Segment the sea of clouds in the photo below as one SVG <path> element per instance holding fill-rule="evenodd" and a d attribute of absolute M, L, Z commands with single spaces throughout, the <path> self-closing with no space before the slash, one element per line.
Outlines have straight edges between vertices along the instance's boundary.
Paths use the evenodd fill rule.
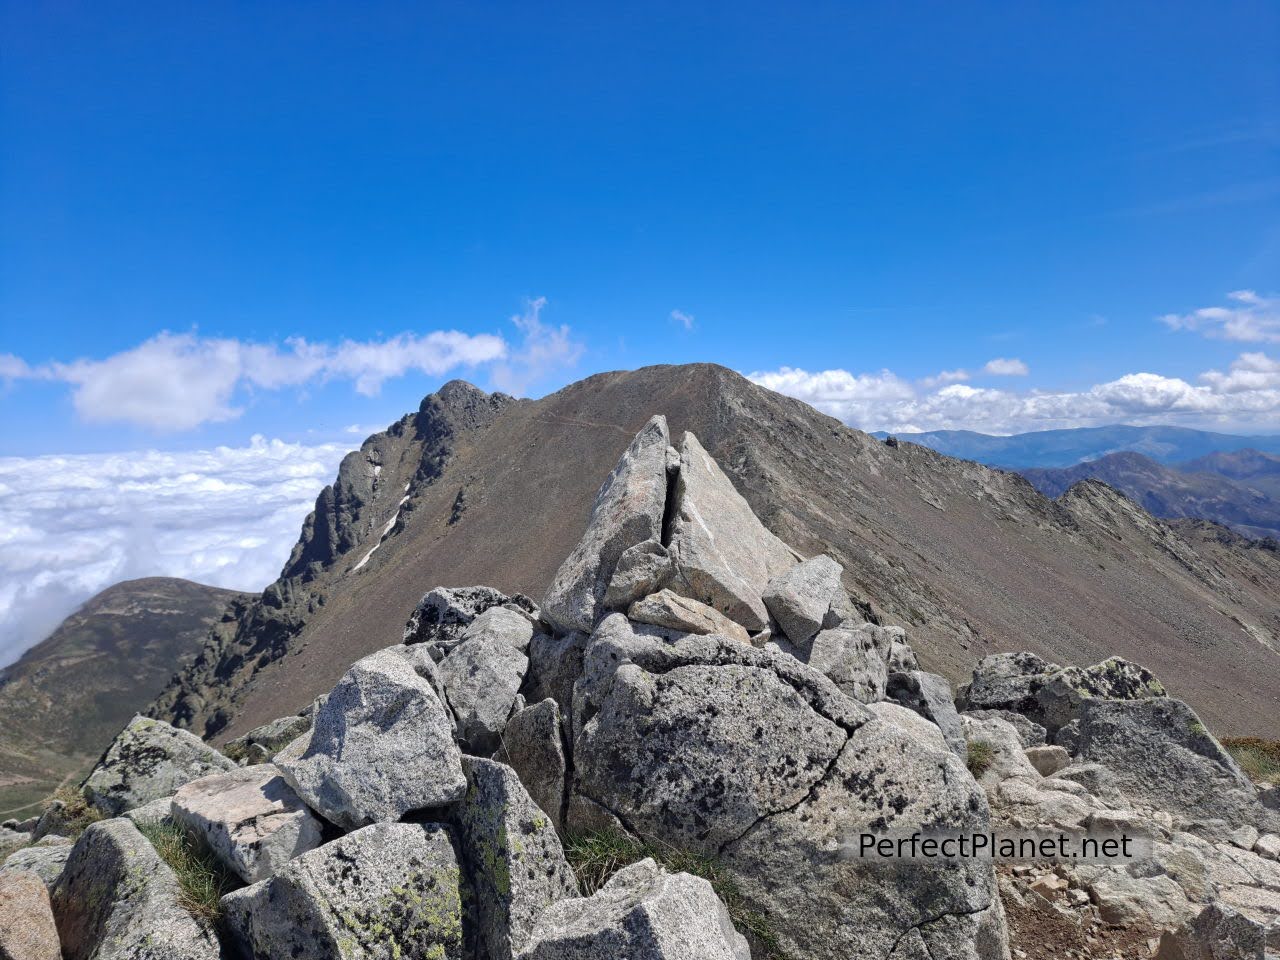
<path fill-rule="evenodd" d="M 334 475 L 348 444 L 306 445 L 254 437 L 247 446 L 179 452 L 144 451 L 123 453 L 0 458 L 0 667 L 13 661 L 92 595 L 119 580 L 152 575 L 176 576 L 225 587 L 258 592 L 277 577 L 320 490 Z"/>

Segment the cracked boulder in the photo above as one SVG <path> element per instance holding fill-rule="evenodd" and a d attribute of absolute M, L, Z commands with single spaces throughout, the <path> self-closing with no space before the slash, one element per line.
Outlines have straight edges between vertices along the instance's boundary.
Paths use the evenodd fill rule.
<path fill-rule="evenodd" d="M 1215 903 L 1207 906 L 1196 916 L 1173 931 L 1166 931 L 1162 936 L 1155 956 L 1156 960 L 1260 960 L 1267 952 L 1267 932 L 1263 925 L 1227 906 Z"/>
<path fill-rule="evenodd" d="M 194 919 L 181 904 L 182 893 L 177 878 L 131 821 L 120 817 L 93 824 L 77 840 L 50 897 L 65 960 L 219 960 L 220 947 L 212 932 Z"/>
<path fill-rule="evenodd" d="M 841 579 L 843 567 L 836 561 L 824 554 L 798 564 L 769 581 L 762 598 L 769 612 L 781 627 L 789 641 L 797 647 L 806 649 L 815 634 L 822 628 L 831 609 L 833 600 L 842 592 Z"/>
<path fill-rule="evenodd" d="M 237 765 L 192 734 L 157 720 L 136 716 L 117 737 L 84 783 L 83 790 L 88 802 L 107 815 L 113 817 L 152 801 L 170 796 L 182 785 L 210 773 L 235 769 Z"/>
<path fill-rule="evenodd" d="M 550 904 L 580 895 L 577 883 L 550 818 L 533 802 L 514 770 L 500 763 L 469 756 L 464 762 L 469 788 L 455 815 L 464 860 L 470 864 L 475 900 L 475 914 L 479 954 L 492 960 L 509 960 L 527 945 L 538 915 Z"/>
<path fill-rule="evenodd" d="M 564 832 L 562 809 L 566 784 L 567 762 L 562 736 L 561 711 L 555 699 L 549 698 L 515 713 L 503 731 L 502 744 L 494 759 L 513 768 L 532 799 L 549 818 L 557 830 Z"/>
<path fill-rule="evenodd" d="M 1256 788 L 1185 703 L 1174 698 L 1160 697 L 1132 701 L 1089 699 L 1083 705 L 1076 762 L 1102 764 L 1110 773 L 1116 786 L 1130 799 L 1187 821 L 1221 819 L 1233 824 L 1255 823 L 1263 813 Z"/>
<path fill-rule="evenodd" d="M 292 860 L 275 876 L 222 897 L 228 929 L 247 955 L 263 960 L 394 960 L 417 957 L 439 960 L 463 960 L 471 955 L 464 948 L 464 897 L 460 866 L 450 829 L 439 824 L 381 823 L 362 828 Z"/>
<path fill-rule="evenodd" d="M 253 883 L 275 873 L 291 859 L 320 845 L 323 828 L 272 764 L 259 764 L 199 779 L 181 787 L 170 802 L 173 820 L 199 837 L 222 863 L 246 882 Z"/>
<path fill-rule="evenodd" d="M 709 605 L 754 633 L 768 626 L 768 611 L 762 598 L 771 580 L 794 567 L 799 559 L 792 550 L 762 524 L 743 497 L 692 433 L 686 433 L 681 445 L 679 469 L 675 486 L 669 547 L 675 568 L 669 586 L 674 592 Z"/>
<path fill-rule="evenodd" d="M 425 672 L 430 668 L 415 659 L 414 648 L 394 647 L 369 655 L 353 664 L 316 713 L 313 729 L 278 753 L 274 761 L 296 793 L 315 811 L 346 830 L 374 822 L 398 820 L 411 810 L 442 806 L 461 798 L 466 788 L 459 750 L 453 736 L 450 716 Z"/>
<path fill-rule="evenodd" d="M 684 873 L 671 874 L 663 870 L 650 858 L 621 869 L 592 897 L 562 900 L 541 913 L 527 949 L 519 955 L 521 960 L 616 960 L 623 957 L 639 960 L 750 960 L 751 954 L 744 939 L 734 928 L 725 907 L 706 880 Z"/>
<path fill-rule="evenodd" d="M 816 671 L 781 653 L 749 647 L 722 638 L 650 634 L 616 614 L 602 622 L 587 650 L 583 675 L 576 690 L 575 791 L 643 837 L 716 858 L 730 873 L 749 906 L 767 917 L 786 954 L 822 960 L 885 956 L 914 927 L 927 939 L 964 928 L 962 957 L 998 957 L 981 944 L 1004 944 L 991 864 L 969 861 L 938 869 L 937 863 L 862 859 L 856 855 L 860 835 L 904 835 L 920 829 L 981 832 L 990 828 L 985 796 L 954 754 L 922 746 L 895 724 L 871 720 L 872 714 Z"/>
<path fill-rule="evenodd" d="M 585 534 L 557 571 L 543 604 L 543 616 L 562 632 L 591 630 L 604 607 L 605 595 L 623 552 L 646 541 L 661 541 L 668 485 L 666 460 L 669 434 L 666 418 L 654 416 L 637 434 L 597 493 Z"/>

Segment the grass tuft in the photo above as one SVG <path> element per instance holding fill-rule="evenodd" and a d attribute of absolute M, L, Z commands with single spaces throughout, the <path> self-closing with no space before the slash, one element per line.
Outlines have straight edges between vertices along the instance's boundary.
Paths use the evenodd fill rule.
<path fill-rule="evenodd" d="M 1268 785 L 1280 783 L 1280 741 L 1268 740 L 1256 737 L 1225 738 L 1221 743 L 1250 778 L 1257 782 Z"/>
<path fill-rule="evenodd" d="M 994 747 L 990 742 L 983 740 L 975 740 L 967 742 L 967 750 L 966 763 L 972 775 L 977 778 L 987 771 L 993 764 L 996 752 Z"/>
<path fill-rule="evenodd" d="M 649 857 L 670 872 L 684 872 L 707 880 L 725 905 L 736 929 L 751 941 L 754 955 L 761 960 L 787 960 L 769 920 L 766 916 L 749 908 L 734 879 L 715 858 L 685 851 L 661 841 L 640 840 L 615 830 L 570 835 L 565 845 L 565 854 L 577 877 L 584 896 L 590 896 L 602 888 L 609 879 L 622 868 Z"/>
<path fill-rule="evenodd" d="M 222 917 L 221 896 L 239 886 L 238 879 L 226 870 L 203 844 L 175 824 L 162 821 L 137 825 L 139 830 L 153 846 L 160 857 L 173 871 L 179 883 L 181 905 L 200 921 L 214 927 Z"/>
<path fill-rule="evenodd" d="M 77 839 L 89 826 L 104 819 L 104 815 L 101 811 L 89 804 L 82 792 L 75 787 L 61 787 L 48 799 L 63 803 L 61 814 L 64 823 L 57 831 L 73 840 Z"/>

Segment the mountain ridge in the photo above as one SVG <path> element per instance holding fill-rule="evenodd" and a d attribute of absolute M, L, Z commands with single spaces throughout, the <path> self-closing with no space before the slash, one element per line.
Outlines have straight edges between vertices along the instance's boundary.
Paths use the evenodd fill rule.
<path fill-rule="evenodd" d="M 1065 468 L 1032 468 L 1019 471 L 1044 495 L 1057 498 L 1074 484 L 1085 479 L 1100 480 L 1129 497 L 1153 515 L 1168 519 L 1198 518 L 1218 522 L 1252 538 L 1280 537 L 1280 502 L 1260 491 L 1216 473 L 1165 466 L 1139 453 L 1123 451 Z M 1221 463 L 1228 454 L 1214 454 L 1218 459 L 1202 458 L 1189 464 Z"/>
<path fill-rule="evenodd" d="M 335 681 L 335 665 L 395 641 L 421 593 L 438 584 L 483 583 L 540 598 L 586 522 L 597 488 L 630 439 L 652 414 L 664 413 L 675 431 L 694 430 L 769 530 L 808 555 L 829 552 L 845 567 L 845 587 L 883 622 L 907 627 L 924 662 L 955 681 L 964 677 L 978 658 L 997 649 L 1032 649 L 1061 662 L 1091 663 L 1116 653 L 1140 661 L 1158 659 L 1162 675 L 1222 732 L 1275 733 L 1280 712 L 1280 557 L 1204 534 L 1188 539 L 1103 484 L 1092 484 L 1055 503 L 1016 474 L 949 458 L 914 443 L 891 446 L 714 364 L 694 364 L 598 374 L 539 400 L 517 400 L 454 381 L 348 457 L 299 538 L 299 563 L 245 609 L 235 629 L 212 641 L 154 705 L 152 713 L 222 741 L 303 704 Z"/>

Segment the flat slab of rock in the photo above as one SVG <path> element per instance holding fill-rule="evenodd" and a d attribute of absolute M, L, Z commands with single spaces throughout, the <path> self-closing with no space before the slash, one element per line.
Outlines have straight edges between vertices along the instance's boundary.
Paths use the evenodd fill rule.
<path fill-rule="evenodd" d="M 272 764 L 261 764 L 203 778 L 182 786 L 171 801 L 172 816 L 175 821 L 201 838 L 223 864 L 247 882 L 253 883 L 279 871 L 289 860 L 320 845 L 322 826 Z"/>
<path fill-rule="evenodd" d="M 744 939 L 733 927 L 727 911 L 707 881 L 691 875 L 666 873 L 650 858 L 620 870 L 593 897 L 560 901 L 541 913 L 527 950 L 520 954 L 521 960 L 616 960 L 624 957 L 639 960 L 750 960 L 750 952 Z"/>
<path fill-rule="evenodd" d="M 451 719 L 430 681 L 414 667 L 413 648 L 397 647 L 373 653 L 352 665 L 316 713 L 313 729 L 277 754 L 274 762 L 307 805 L 340 827 L 351 829 L 372 822 L 398 820 L 411 810 L 442 806 L 461 798 L 466 788 L 459 750 L 453 736 Z"/>
<path fill-rule="evenodd" d="M 666 459 L 670 433 L 664 416 L 654 416 L 637 434 L 599 490 L 584 535 L 557 571 L 543 604 L 543 616 L 562 632 L 590 631 L 604 608 L 604 597 L 621 555 L 629 548 L 649 540 L 660 541 L 668 488 Z"/>
<path fill-rule="evenodd" d="M 533 801 L 550 819 L 558 832 L 564 833 L 562 810 L 565 799 L 567 764 L 562 735 L 562 717 L 557 701 L 550 697 L 520 711 L 511 718 L 503 732 L 502 746 L 493 758 L 513 768 Z"/>
<path fill-rule="evenodd" d="M 1033 766 L 1042 776 L 1047 777 L 1068 767 L 1071 763 L 1071 757 L 1065 748 L 1059 746 L 1043 745 L 1025 749 L 1024 753 Z"/>
<path fill-rule="evenodd" d="M 630 620 L 695 634 L 716 634 L 729 637 L 744 643 L 750 643 L 750 636 L 744 627 L 707 605 L 677 594 L 666 588 L 658 592 L 635 601 L 626 612 Z"/>
<path fill-rule="evenodd" d="M 6 960 L 61 960 L 62 952 L 46 886 L 39 876 L 30 871 L 0 871 L 0 956 Z"/>
<path fill-rule="evenodd" d="M 220 947 L 212 932 L 201 925 L 180 905 L 180 888 L 175 876 L 132 822 L 121 817 L 93 824 L 79 837 L 50 896 L 65 960 L 142 960 L 148 958 L 171 960 L 219 960 Z"/>
<path fill-rule="evenodd" d="M 85 798 L 95 807 L 112 818 L 148 802 L 170 796 L 182 785 L 210 773 L 234 769 L 237 765 L 192 734 L 157 720 L 136 716 L 116 738 L 84 784 Z"/>
<path fill-rule="evenodd" d="M 762 597 L 770 581 L 796 565 L 798 559 L 792 550 L 761 523 L 743 497 L 692 433 L 686 433 L 681 445 L 679 471 L 676 482 L 674 519 L 668 547 L 676 569 L 669 586 L 676 592 L 709 605 L 754 633 L 768 626 L 768 612 Z"/>
<path fill-rule="evenodd" d="M 550 903 L 579 896 L 578 886 L 550 818 L 532 800 L 513 769 L 502 764 L 470 756 L 463 761 L 469 784 L 467 794 L 455 816 L 464 860 L 470 863 L 476 906 L 475 912 L 480 954 L 493 960 L 509 960 L 527 945 L 537 917 Z"/>
<path fill-rule="evenodd" d="M 276 876 L 222 897 L 228 927 L 244 949 L 259 960 L 397 960 L 403 958 L 464 959 L 462 874 L 450 829 L 440 824 L 381 823 L 362 828 L 288 862 Z"/>
<path fill-rule="evenodd" d="M 842 590 L 841 579 L 843 567 L 836 561 L 824 554 L 802 562 L 769 581 L 762 598 L 768 610 L 781 627 L 792 644 L 807 649 L 810 640 L 823 626 L 835 596 Z"/>

